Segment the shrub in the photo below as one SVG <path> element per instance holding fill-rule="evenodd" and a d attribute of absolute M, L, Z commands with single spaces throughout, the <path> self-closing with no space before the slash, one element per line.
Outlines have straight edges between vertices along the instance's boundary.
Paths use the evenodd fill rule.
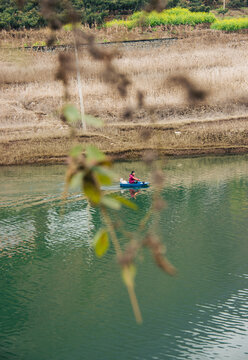
<path fill-rule="evenodd" d="M 237 31 L 243 29 L 248 29 L 248 18 L 231 18 L 233 19 L 229 19 L 219 20 L 212 24 L 211 27 L 212 29 L 228 31 Z"/>
<path fill-rule="evenodd" d="M 216 13 L 224 15 L 228 12 L 228 8 L 225 8 L 225 9 L 222 7 L 219 8 L 215 10 L 218 12 Z"/>
<path fill-rule="evenodd" d="M 159 13 L 155 11 L 147 14 L 145 11 L 137 12 L 132 15 L 126 20 L 122 20 L 120 21 L 116 20 L 106 23 L 106 27 L 117 26 L 126 26 L 130 28 L 138 26 L 149 26 L 153 27 L 161 25 L 194 25 L 202 23 L 213 23 L 216 19 L 213 13 L 197 12 L 192 12 L 187 9 L 183 8 L 172 8 L 174 9 L 165 10 Z"/>
<path fill-rule="evenodd" d="M 39 5 L 37 0 L 30 0 L 25 3 L 24 7 L 21 11 L 14 0 L 1 0 L 0 9 L 0 29 L 11 29 L 9 28 L 19 29 L 25 27 L 25 28 L 40 27 L 45 25 L 45 22 L 41 15 L 39 11 Z"/>
<path fill-rule="evenodd" d="M 129 14 L 134 11 L 140 10 L 147 1 L 145 0 L 120 0 L 116 1 L 112 0 L 71 0 L 72 5 L 77 12 L 82 23 L 87 23 L 91 26 L 97 24 L 102 24 L 104 20 L 107 16 L 116 15 L 116 14 L 121 15 Z M 24 27 L 29 28 L 38 28 L 46 25 L 46 22 L 42 16 L 40 10 L 40 0 L 24 0 L 24 7 L 20 9 L 17 5 L 16 0 L 0 0 L 0 29 L 19 29 Z M 68 20 L 63 6 L 65 2 L 63 1 L 56 1 L 56 11 L 62 23 L 66 23 Z"/>
<path fill-rule="evenodd" d="M 210 6 L 207 4 L 206 4 L 200 0 L 190 0 L 186 7 L 188 7 L 190 11 L 195 12 L 209 12 L 210 10 Z"/>

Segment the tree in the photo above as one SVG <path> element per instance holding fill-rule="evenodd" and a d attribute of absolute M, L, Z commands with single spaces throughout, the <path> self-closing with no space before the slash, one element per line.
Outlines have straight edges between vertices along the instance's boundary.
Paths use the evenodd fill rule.
<path fill-rule="evenodd" d="M 105 18 L 110 16 L 123 15 L 129 14 L 140 9 L 148 1 L 144 0 L 122 0 L 118 1 L 114 0 L 72 0 L 71 2 L 73 7 L 77 12 L 82 23 L 88 23 L 91 27 L 95 24 L 102 24 Z M 19 8 L 15 0 L 2 0 L 0 6 L 0 29 L 19 29 L 24 27 L 27 28 L 39 28 L 48 25 L 41 13 L 40 2 L 39 0 L 26 0 L 22 9 Z M 58 1 L 56 5 L 58 16 L 62 22 L 66 22 L 66 14 L 64 1 Z"/>

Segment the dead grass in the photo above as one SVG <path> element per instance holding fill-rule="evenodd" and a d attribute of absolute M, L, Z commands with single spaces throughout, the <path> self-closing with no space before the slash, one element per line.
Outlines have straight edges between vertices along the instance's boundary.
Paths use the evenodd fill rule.
<path fill-rule="evenodd" d="M 192 33 L 197 34 L 204 29 L 211 32 L 204 25 L 200 25 L 195 28 L 188 26 L 172 26 L 142 29 L 141 28 L 137 28 L 130 30 L 123 28 L 119 29 L 115 28 L 91 28 L 82 26 L 83 30 L 94 35 L 97 42 L 101 43 L 132 40 L 171 37 L 192 37 Z M 14 30 L 8 31 L 4 30 L 0 31 L 0 43 L 2 47 L 9 48 L 32 46 L 46 42 L 46 41 L 50 34 L 50 30 L 47 28 L 43 28 L 38 30 L 34 29 L 28 30 Z M 62 29 L 62 30 L 55 33 L 56 38 L 55 43 L 57 45 L 62 45 L 71 44 L 73 40 L 71 31 L 66 31 Z"/>
<path fill-rule="evenodd" d="M 88 135 L 79 131 L 79 141 L 85 143 L 92 141 L 105 150 L 128 157 L 138 154 L 146 148 L 153 148 L 158 144 L 161 151 L 176 153 L 185 151 L 189 153 L 194 149 L 213 152 L 220 148 L 236 152 L 240 146 L 241 151 L 247 150 L 248 142 L 247 112 L 248 108 L 248 73 L 247 60 L 248 42 L 245 34 L 221 34 L 217 37 L 215 31 L 206 33 L 203 29 L 198 35 L 194 35 L 167 46 L 136 48 L 121 48 L 122 55 L 115 60 L 115 64 L 134 81 L 129 90 L 129 98 L 123 102 L 114 88 L 107 86 L 101 78 L 102 64 L 94 61 L 88 56 L 85 48 L 80 54 L 80 63 L 86 112 L 104 119 L 107 126 L 101 131 L 90 129 Z M 0 55 L 0 84 L 2 84 L 0 99 L 1 118 L 0 127 L 0 142 L 1 164 L 36 162 L 58 162 L 64 159 L 72 143 L 68 136 L 68 128 L 60 121 L 58 111 L 63 103 L 62 97 L 63 93 L 62 85 L 54 80 L 54 75 L 57 65 L 57 53 L 45 53 L 7 49 L 2 49 Z M 191 78 L 199 88 L 208 89 L 209 95 L 205 103 L 189 103 L 183 89 L 168 82 L 168 78 L 176 74 L 182 74 Z M 140 89 L 145 93 L 147 106 L 154 109 L 153 115 L 144 110 L 136 112 L 131 120 L 123 117 L 125 109 L 135 104 L 135 89 Z M 71 102 L 79 103 L 75 76 L 70 82 Z M 148 139 L 141 136 L 143 130 L 154 135 Z"/>

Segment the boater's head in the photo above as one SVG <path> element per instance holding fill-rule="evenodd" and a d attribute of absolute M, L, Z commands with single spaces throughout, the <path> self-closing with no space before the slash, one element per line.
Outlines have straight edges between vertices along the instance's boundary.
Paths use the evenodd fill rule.
<path fill-rule="evenodd" d="M 135 171 L 132 171 L 131 174 L 132 175 L 134 176 L 135 175 Z"/>

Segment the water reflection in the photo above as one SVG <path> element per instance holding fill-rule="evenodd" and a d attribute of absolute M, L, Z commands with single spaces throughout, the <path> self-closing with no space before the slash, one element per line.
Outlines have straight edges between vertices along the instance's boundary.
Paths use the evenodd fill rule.
<path fill-rule="evenodd" d="M 138 327 L 134 322 L 128 298 L 120 279 L 112 248 L 102 260 L 96 259 L 91 246 L 93 235 L 103 222 L 98 211 L 89 207 L 80 194 L 70 194 L 70 200 L 63 204 L 60 197 L 63 190 L 64 167 L 13 167 L 0 169 L 1 190 L 0 221 L 0 265 L 1 269 L 0 296 L 0 353 L 3 359 L 56 359 L 143 359 L 248 359 L 248 327 L 247 322 L 248 270 L 247 263 L 248 175 L 247 156 L 241 157 L 188 159 L 172 160 L 166 164 L 167 182 L 162 194 L 168 205 L 163 211 L 158 228 L 166 243 L 168 257 L 179 270 L 177 279 L 168 278 L 155 267 L 147 252 L 139 261 L 137 279 L 137 293 L 145 321 L 144 326 Z M 124 191 L 123 195 L 137 203 L 140 211 L 134 212 L 124 207 L 119 215 L 111 214 L 114 220 L 122 222 L 126 232 L 134 232 L 137 224 L 151 207 L 152 187 L 135 192 Z M 117 163 L 117 169 L 120 178 L 134 168 L 141 178 L 147 178 L 147 169 L 140 163 Z M 120 191 L 116 183 L 109 191 Z M 127 240 L 121 238 L 122 245 Z"/>

